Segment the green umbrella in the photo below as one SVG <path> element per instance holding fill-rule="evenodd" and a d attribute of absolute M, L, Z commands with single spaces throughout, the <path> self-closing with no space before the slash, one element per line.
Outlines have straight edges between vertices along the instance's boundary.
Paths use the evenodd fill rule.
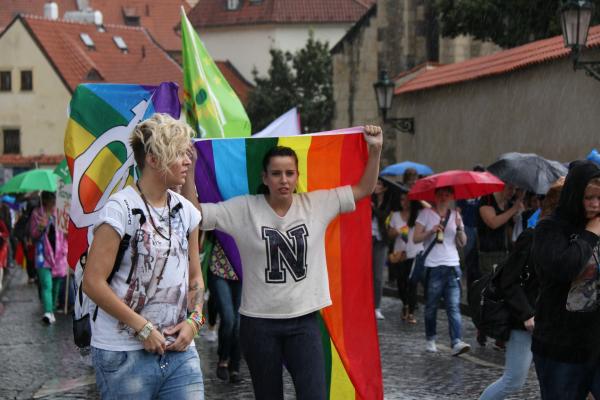
<path fill-rule="evenodd" d="M 36 191 L 46 191 L 55 192 L 57 188 L 57 175 L 53 173 L 53 171 L 49 169 L 36 169 L 24 172 L 17 175 L 0 187 L 0 193 L 24 193 Z"/>

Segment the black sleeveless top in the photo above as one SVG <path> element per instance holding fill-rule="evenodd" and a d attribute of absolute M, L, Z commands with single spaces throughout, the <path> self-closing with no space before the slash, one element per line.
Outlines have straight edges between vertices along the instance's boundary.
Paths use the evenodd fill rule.
<path fill-rule="evenodd" d="M 478 223 L 478 231 L 480 251 L 485 252 L 508 251 L 510 241 L 508 235 L 511 220 L 496 229 L 492 229 L 486 225 L 479 214 Z M 479 209 L 484 206 L 492 206 L 496 215 L 503 214 L 506 210 L 500 209 L 493 194 L 485 196 L 480 199 Z"/>

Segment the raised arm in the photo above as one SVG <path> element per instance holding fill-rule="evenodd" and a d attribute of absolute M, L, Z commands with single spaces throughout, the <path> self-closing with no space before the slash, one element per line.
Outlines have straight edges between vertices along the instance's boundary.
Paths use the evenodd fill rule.
<path fill-rule="evenodd" d="M 491 206 L 481 206 L 479 210 L 480 215 L 485 224 L 491 229 L 496 229 L 507 223 L 510 219 L 524 208 L 522 201 L 518 200 L 514 204 L 511 208 L 500 214 L 496 215 L 494 208 Z"/>
<path fill-rule="evenodd" d="M 371 194 L 374 189 L 378 179 L 380 158 L 383 141 L 381 128 L 377 126 L 368 125 L 364 127 L 365 133 L 364 137 L 368 145 L 368 153 L 369 153 L 366 167 L 358 184 L 352 186 L 353 195 L 356 202 Z"/>
<path fill-rule="evenodd" d="M 181 189 L 181 194 L 195 206 L 199 210 L 202 212 L 201 207 L 195 185 L 195 170 L 197 159 L 197 153 L 192 143 L 188 150 L 188 156 L 191 161 L 190 167 L 187 172 L 185 182 Z"/>

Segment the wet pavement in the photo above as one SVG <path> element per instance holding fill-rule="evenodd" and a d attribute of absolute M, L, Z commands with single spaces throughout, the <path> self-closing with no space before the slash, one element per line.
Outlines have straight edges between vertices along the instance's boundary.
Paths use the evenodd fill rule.
<path fill-rule="evenodd" d="M 10 272 L 8 288 L 0 296 L 0 399 L 98 399 L 93 371 L 80 356 L 72 341 L 71 323 L 70 316 L 57 314 L 57 324 L 50 326 L 43 325 L 40 318 L 42 313 L 35 286 L 27 284 L 25 273 L 14 269 Z M 459 357 L 450 357 L 447 320 L 443 309 L 438 312 L 438 354 L 429 354 L 424 352 L 424 329 L 422 321 L 422 305 L 417 313 L 418 325 L 409 325 L 400 320 L 401 301 L 392 297 L 384 297 L 381 307 L 386 319 L 379 322 L 379 333 L 384 383 L 385 399 L 477 399 L 482 390 L 501 375 L 504 355 L 490 346 L 481 347 L 476 344 L 474 327 L 467 318 L 463 318 L 463 338 L 474 347 L 471 352 Z M 216 378 L 217 342 L 208 342 L 204 337 L 196 340 L 201 359 L 207 400 L 254 399 L 247 369 L 243 365 L 241 373 L 245 381 L 234 385 L 220 381 Z M 509 399 L 539 399 L 539 394 L 535 373 L 532 368 L 524 389 Z M 294 398 L 290 377 L 285 375 L 286 400 Z"/>

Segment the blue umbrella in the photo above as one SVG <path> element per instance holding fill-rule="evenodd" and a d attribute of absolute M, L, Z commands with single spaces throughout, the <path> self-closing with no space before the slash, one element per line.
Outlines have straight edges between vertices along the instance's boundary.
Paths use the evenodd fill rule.
<path fill-rule="evenodd" d="M 406 169 L 411 168 L 415 169 L 419 175 L 429 175 L 433 174 L 433 170 L 429 166 L 410 161 L 405 161 L 399 163 L 388 166 L 381 171 L 381 175 L 392 175 L 396 176 L 399 175 L 403 175 Z"/>

